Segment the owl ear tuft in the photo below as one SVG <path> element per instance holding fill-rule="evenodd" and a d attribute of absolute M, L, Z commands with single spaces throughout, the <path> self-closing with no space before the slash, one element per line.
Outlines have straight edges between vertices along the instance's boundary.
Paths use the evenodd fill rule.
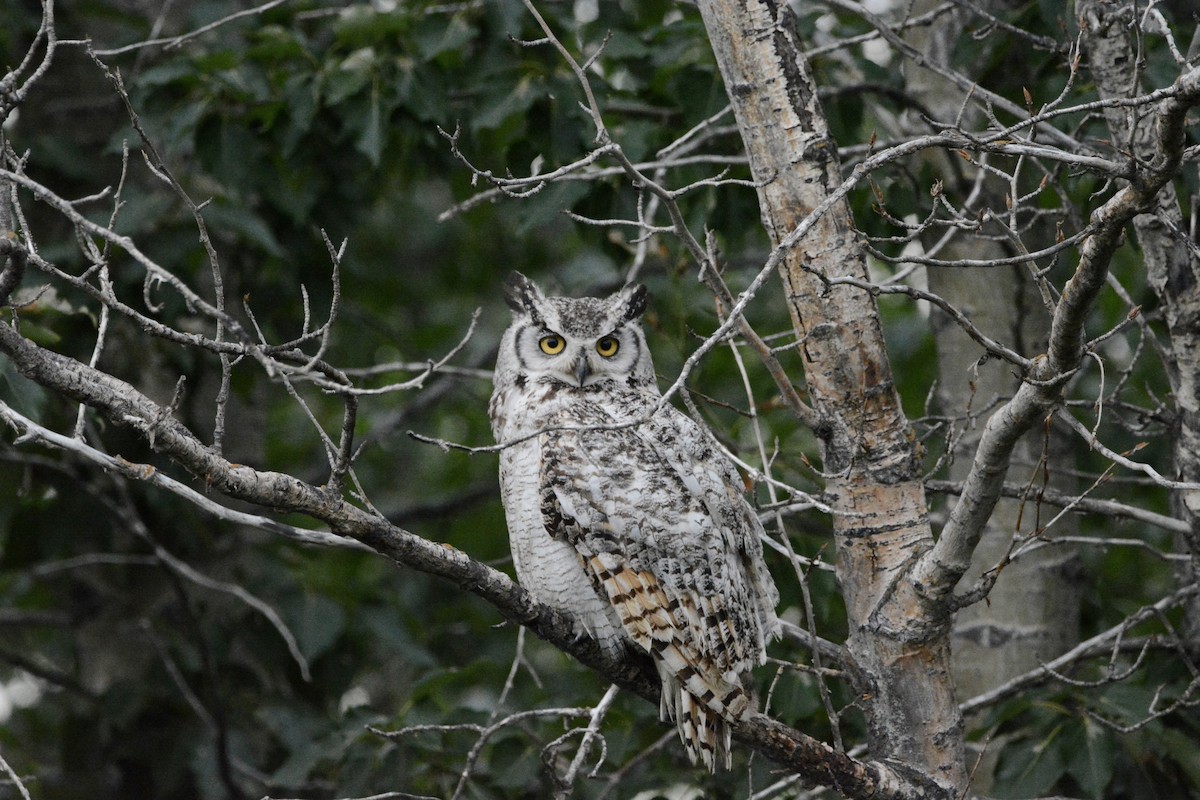
<path fill-rule="evenodd" d="M 622 319 L 628 321 L 639 318 L 644 314 L 648 304 L 648 293 L 646 287 L 640 284 L 629 284 L 622 289 L 618 298 L 625 304 L 622 313 Z"/>
<path fill-rule="evenodd" d="M 527 315 L 536 320 L 541 318 L 538 308 L 545 300 L 545 296 L 537 286 L 528 277 L 515 270 L 508 275 L 503 286 L 506 302 L 514 314 Z"/>

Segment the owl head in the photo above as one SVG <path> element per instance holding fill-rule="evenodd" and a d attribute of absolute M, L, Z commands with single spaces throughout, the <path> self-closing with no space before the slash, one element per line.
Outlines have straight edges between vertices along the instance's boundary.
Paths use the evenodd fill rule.
<path fill-rule="evenodd" d="M 640 389 L 655 387 L 654 370 L 640 322 L 647 303 L 645 286 L 630 284 L 606 298 L 547 297 L 530 279 L 518 272 L 512 272 L 505 284 L 505 295 L 514 317 L 501 342 L 495 378 L 497 385 L 552 382 L 578 388 L 607 385 L 613 383 Z"/>

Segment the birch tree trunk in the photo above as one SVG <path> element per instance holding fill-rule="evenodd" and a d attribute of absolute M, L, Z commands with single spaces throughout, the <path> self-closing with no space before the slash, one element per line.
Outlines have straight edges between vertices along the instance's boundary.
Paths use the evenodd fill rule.
<path fill-rule="evenodd" d="M 874 298 L 865 290 L 831 282 L 843 278 L 867 281 L 866 259 L 856 240 L 847 203 L 834 204 L 798 242 L 790 234 L 841 182 L 835 143 L 830 138 L 809 69 L 801 53 L 788 5 L 767 0 L 703 0 L 699 5 L 731 101 L 756 183 L 763 223 L 775 246 L 783 249 L 779 270 L 805 366 L 808 390 L 816 414 L 838 557 L 838 574 L 846 600 L 850 631 L 848 647 L 870 684 L 862 688 L 874 757 L 897 760 L 920 770 L 948 789 L 965 788 L 962 724 L 951 681 L 949 659 L 950 614 L 946 603 L 926 597 L 907 578 L 908 568 L 933 544 L 920 473 L 920 452 L 894 384 Z"/>

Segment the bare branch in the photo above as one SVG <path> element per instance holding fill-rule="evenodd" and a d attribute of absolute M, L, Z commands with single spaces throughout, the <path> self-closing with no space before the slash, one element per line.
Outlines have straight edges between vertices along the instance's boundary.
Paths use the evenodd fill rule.
<path fill-rule="evenodd" d="M 1054 311 L 1047 356 L 1037 358 L 1017 394 L 988 420 L 963 491 L 934 547 L 917 564 L 912 575 L 918 584 L 935 594 L 949 593 L 970 564 L 970 558 L 1001 491 L 1012 450 L 1019 438 L 1061 399 L 1064 377 L 1078 367 L 1084 355 L 1083 326 L 1101 288 L 1106 285 L 1109 264 L 1127 223 L 1151 204 L 1163 185 L 1177 173 L 1183 151 L 1185 111 L 1200 100 L 1200 68 L 1181 76 L 1156 115 L 1157 162 L 1140 168 L 1132 183 L 1119 190 L 1090 216 L 1093 233 L 1081 245 L 1079 263 L 1061 295 Z"/>
<path fill-rule="evenodd" d="M 1117 501 L 1094 498 L 1083 498 L 1066 494 L 1047 487 L 1038 490 L 1039 501 L 1062 508 L 1069 506 L 1077 513 L 1094 513 L 1109 517 L 1124 518 L 1146 523 L 1173 533 L 1183 533 L 1187 527 L 1186 523 L 1176 518 Z M 938 480 L 926 480 L 926 491 L 959 495 L 963 490 L 963 483 Z M 1019 499 L 1028 497 L 1028 487 L 1007 482 L 1000 488 L 1000 496 Z"/>
<path fill-rule="evenodd" d="M 582 731 L 582 739 L 567 771 L 560 777 L 556 775 L 555 780 L 559 787 L 556 798 L 569 798 L 578 774 L 588 756 L 593 742 L 599 739 L 602 749 L 597 764 L 590 773 L 593 778 L 605 756 L 607 748 L 599 731 L 600 725 L 614 702 L 619 690 L 616 685 L 611 685 L 589 715 L 587 727 Z M 575 735 L 578 731 L 570 731 L 559 740 Z M 547 746 L 548 751 L 555 743 Z"/>
<path fill-rule="evenodd" d="M 38 30 L 33 39 L 20 64 L 16 68 L 10 69 L 0 82 L 0 124 L 7 120 L 12 110 L 24 102 L 30 90 L 49 69 L 53 61 L 59 41 L 55 27 L 54 0 L 42 0 L 42 16 Z M 37 52 L 44 47 L 41 60 L 35 68 L 34 63 Z M 2 235 L 8 231 L 0 231 Z"/>
<path fill-rule="evenodd" d="M 28 256 L 26 249 L 17 241 L 15 234 L 10 231 L 0 231 L 0 257 L 4 257 L 8 260 L 0 275 L 0 306 L 9 304 L 12 293 L 22 280 L 27 266 Z M 0 199 L 0 203 L 6 204 L 6 199 Z"/>
<path fill-rule="evenodd" d="M 353 539 L 331 533 L 299 528 L 265 517 L 227 508 L 149 465 L 133 463 L 117 456 L 111 456 L 88 445 L 78 438 L 64 436 L 41 426 L 0 401 L 0 417 L 19 433 L 16 444 L 32 441 L 70 453 L 102 468 L 171 492 L 216 518 L 234 524 L 254 528 L 304 544 L 341 547 L 363 550 L 371 549 Z"/>
<path fill-rule="evenodd" d="M 0 769 L 2 769 L 14 786 L 16 786 L 23 800 L 31 800 L 31 796 L 21 779 L 2 756 L 0 754 Z"/>
<path fill-rule="evenodd" d="M 1200 483 L 1169 480 L 1148 464 L 1134 461 L 1108 448 L 1099 442 L 1092 431 L 1090 431 L 1064 409 L 1059 408 L 1056 412 L 1056 417 L 1084 439 L 1092 449 L 1119 465 L 1128 469 L 1139 472 L 1149 477 L 1156 485 L 1171 489 L 1183 490 L 1193 492 L 1200 491 Z"/>
<path fill-rule="evenodd" d="M 94 51 L 100 56 L 114 56 L 146 48 L 161 46 L 168 50 L 178 47 L 195 38 L 210 32 L 231 22 L 251 16 L 258 16 L 289 1 L 290 0 L 270 0 L 258 6 L 233 13 L 179 36 L 151 39 L 115 48 Z"/>
<path fill-rule="evenodd" d="M 1120 623 L 1080 643 L 1067 652 L 1039 667 L 1015 678 L 981 695 L 963 702 L 960 707 L 964 713 L 969 713 L 1004 700 L 1032 686 L 1043 683 L 1052 677 L 1052 672 L 1063 672 L 1079 661 L 1100 654 L 1107 653 L 1112 643 L 1121 637 L 1132 627 L 1161 613 L 1179 606 L 1200 593 L 1200 585 L 1191 585 L 1179 589 L 1151 605 L 1143 607 Z"/>

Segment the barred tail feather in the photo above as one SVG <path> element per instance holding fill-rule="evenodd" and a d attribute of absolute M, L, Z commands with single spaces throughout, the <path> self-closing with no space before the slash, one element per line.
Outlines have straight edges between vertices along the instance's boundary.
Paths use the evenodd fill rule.
<path fill-rule="evenodd" d="M 664 647 L 654 647 L 655 661 L 662 683 L 660 718 L 674 721 L 681 740 L 692 763 L 701 762 L 709 772 L 731 768 L 731 733 L 727 720 L 739 719 L 752 710 L 752 701 L 741 685 L 719 680 L 714 683 L 709 676 L 703 675 L 684 661 L 684 656 L 674 644 L 667 643 Z"/>
<path fill-rule="evenodd" d="M 740 719 L 753 710 L 753 702 L 742 681 L 754 659 L 747 657 L 730 626 L 729 616 L 718 601 L 686 597 L 670 599 L 653 573 L 631 569 L 612 553 L 598 553 L 583 562 L 598 591 L 606 595 L 630 638 L 652 655 L 662 682 L 661 718 L 674 720 L 692 763 L 702 762 L 709 771 L 731 767 L 729 720 Z"/>
<path fill-rule="evenodd" d="M 732 767 L 731 744 L 731 733 L 727 720 L 703 702 L 671 675 L 667 673 L 663 664 L 659 661 L 659 671 L 663 678 L 662 702 L 660 708 L 661 718 L 673 720 L 690 761 L 694 764 L 699 762 L 711 773 L 720 768 L 728 770 Z"/>

